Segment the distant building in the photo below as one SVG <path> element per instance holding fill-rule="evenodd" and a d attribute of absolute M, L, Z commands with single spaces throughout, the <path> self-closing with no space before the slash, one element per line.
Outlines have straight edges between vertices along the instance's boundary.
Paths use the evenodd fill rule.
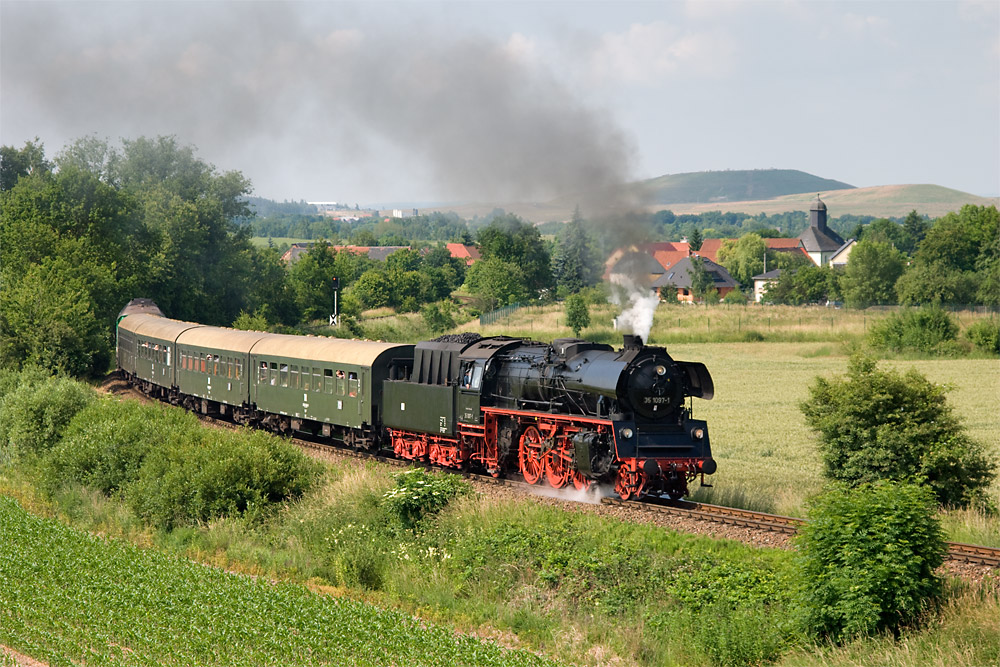
<path fill-rule="evenodd" d="M 667 270 L 653 282 L 653 288 L 658 290 L 661 300 L 669 300 L 673 295 L 678 301 L 687 302 L 694 302 L 695 298 L 692 289 L 692 278 L 693 262 L 700 262 L 713 281 L 713 287 L 717 290 L 719 299 L 739 287 L 737 283 L 723 266 L 705 258 L 694 255 L 683 259 Z"/>
<path fill-rule="evenodd" d="M 449 251 L 452 257 L 458 259 L 465 261 L 466 265 L 470 266 L 481 258 L 480 252 L 478 246 L 462 244 L 461 243 L 446 243 L 446 247 Z"/>
<path fill-rule="evenodd" d="M 820 266 L 828 265 L 832 257 L 841 253 L 847 243 L 834 231 L 827 226 L 827 206 L 818 196 L 810 209 L 810 226 L 797 238 L 815 265 Z"/>
<path fill-rule="evenodd" d="M 782 273 L 782 269 L 775 269 L 752 277 L 754 284 L 753 294 L 755 303 L 760 303 L 764 295 L 767 291 L 770 285 L 778 281 Z"/>

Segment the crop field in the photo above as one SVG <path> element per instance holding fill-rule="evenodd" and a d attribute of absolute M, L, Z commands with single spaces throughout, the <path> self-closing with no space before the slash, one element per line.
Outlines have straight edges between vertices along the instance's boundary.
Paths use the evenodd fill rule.
<path fill-rule="evenodd" d="M 50 664 L 127 665 L 305 665 L 533 665 L 552 664 L 531 653 L 511 650 L 358 601 L 317 595 L 302 587 L 232 574 L 115 540 L 106 540 L 27 513 L 12 499 L 0 496 L 0 643 Z"/>
<path fill-rule="evenodd" d="M 804 499 L 820 489 L 822 466 L 814 435 L 810 432 L 798 407 L 808 396 L 808 388 L 817 376 L 832 377 L 846 372 L 847 356 L 827 354 L 822 343 L 734 343 L 730 344 L 685 344 L 669 346 L 670 353 L 678 359 L 703 361 L 711 371 L 717 392 L 712 401 L 694 400 L 695 414 L 709 422 L 714 454 L 720 463 L 711 496 L 719 502 L 743 501 L 764 510 L 801 516 Z M 952 385 L 949 400 L 963 420 L 971 436 L 983 442 L 1000 460 L 1000 413 L 997 409 L 997 398 L 1000 394 L 1000 362 L 967 359 L 887 360 L 882 365 L 904 371 L 914 367 L 934 383 Z M 1000 487 L 993 485 L 994 496 L 1000 503 Z"/>

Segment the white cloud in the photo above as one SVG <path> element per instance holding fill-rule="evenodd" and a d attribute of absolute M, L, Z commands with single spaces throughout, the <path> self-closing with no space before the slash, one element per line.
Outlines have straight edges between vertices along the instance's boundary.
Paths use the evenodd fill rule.
<path fill-rule="evenodd" d="M 626 32 L 604 34 L 591 57 L 590 66 L 592 77 L 600 81 L 622 81 L 635 84 L 650 85 L 666 77 L 691 73 L 714 75 L 728 71 L 731 65 L 733 50 L 730 40 L 715 32 L 686 32 L 677 27 L 664 22 L 657 21 L 645 24 L 632 24 Z"/>

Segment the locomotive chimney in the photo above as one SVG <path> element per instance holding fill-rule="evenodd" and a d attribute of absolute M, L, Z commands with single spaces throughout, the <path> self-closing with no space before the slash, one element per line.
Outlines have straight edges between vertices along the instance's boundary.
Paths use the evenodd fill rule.
<path fill-rule="evenodd" d="M 643 346 L 643 341 L 641 336 L 628 334 L 624 336 L 624 349 L 641 349 Z"/>

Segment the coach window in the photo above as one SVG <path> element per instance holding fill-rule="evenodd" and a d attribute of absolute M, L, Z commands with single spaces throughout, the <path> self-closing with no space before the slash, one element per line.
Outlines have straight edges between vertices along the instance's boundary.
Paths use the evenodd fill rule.
<path fill-rule="evenodd" d="M 271 362 L 270 365 L 269 381 L 272 386 L 276 385 L 278 380 L 278 368 L 276 362 Z"/>
<path fill-rule="evenodd" d="M 235 379 L 241 379 L 243 374 L 243 367 L 241 359 L 237 359 L 236 362 L 235 375 Z"/>
<path fill-rule="evenodd" d="M 324 369 L 324 380 L 325 384 L 324 389 L 324 393 L 329 394 L 333 394 L 334 383 L 333 372 L 331 369 Z"/>
<path fill-rule="evenodd" d="M 356 372 L 350 372 L 348 377 L 349 391 L 349 397 L 355 397 L 358 395 L 360 383 L 358 381 L 358 377 Z"/>
<path fill-rule="evenodd" d="M 299 388 L 299 369 L 297 365 L 290 365 L 290 387 L 295 388 Z"/>
<path fill-rule="evenodd" d="M 311 372 L 310 367 L 302 367 L 301 372 L 301 381 L 302 385 L 301 388 L 305 391 L 310 390 L 311 386 Z"/>
<path fill-rule="evenodd" d="M 317 367 L 313 367 L 312 371 L 313 375 L 313 391 L 319 392 L 323 392 L 323 383 L 322 370 Z"/>
<path fill-rule="evenodd" d="M 261 363 L 260 361 L 259 377 L 258 384 L 267 384 L 268 376 L 268 369 L 267 362 L 263 361 Z"/>
<path fill-rule="evenodd" d="M 219 355 L 215 355 L 213 359 L 214 369 L 213 375 L 220 375 L 220 359 Z"/>
<path fill-rule="evenodd" d="M 338 370 L 336 376 L 337 374 L 337 394 L 343 396 L 346 392 L 346 385 L 345 374 L 343 370 Z"/>
<path fill-rule="evenodd" d="M 206 373 L 206 355 L 203 353 L 199 353 L 199 359 L 200 369 L 199 369 L 201 373 Z"/>
<path fill-rule="evenodd" d="M 282 387 L 288 387 L 288 382 L 289 368 L 288 364 L 281 364 L 280 371 L 280 378 Z"/>

